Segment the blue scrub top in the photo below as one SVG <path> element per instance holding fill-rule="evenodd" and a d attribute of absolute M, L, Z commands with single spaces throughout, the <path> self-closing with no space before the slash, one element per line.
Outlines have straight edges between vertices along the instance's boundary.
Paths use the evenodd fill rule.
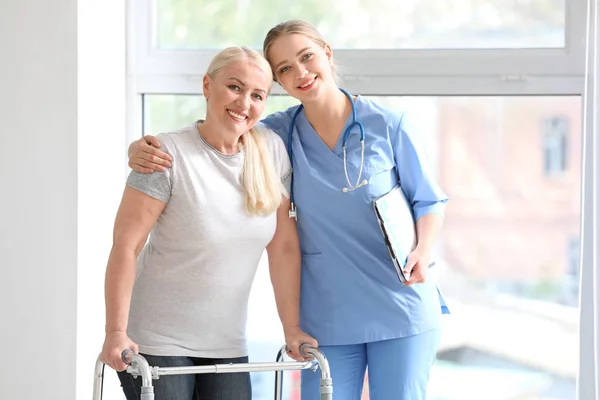
<path fill-rule="evenodd" d="M 301 304 L 300 319 L 301 327 L 323 345 L 338 345 L 362 343 L 410 336 L 439 327 L 442 303 L 436 286 L 430 282 L 407 287 L 399 281 L 387 249 L 373 209 L 372 200 L 388 192 L 399 182 L 413 207 L 415 219 L 433 213 L 442 215 L 447 196 L 436 183 L 419 142 L 418 133 L 403 113 L 389 109 L 359 95 L 355 100 L 358 121 L 363 123 L 365 131 L 365 158 L 362 179 L 367 179 L 369 184 L 351 192 L 343 193 L 341 188 L 348 187 L 344 172 L 342 149 L 342 133 L 333 151 L 323 142 L 307 120 L 303 110 L 297 117 L 292 141 L 293 151 L 293 187 L 298 216 L 298 227 L 302 256 Z M 298 105 L 283 112 L 274 113 L 261 122 L 281 136 L 287 146 L 291 119 Z M 360 160 L 360 146 L 358 130 L 355 126 L 347 142 L 348 173 L 351 183 L 355 184 Z M 353 122 L 350 114 L 343 130 Z"/>

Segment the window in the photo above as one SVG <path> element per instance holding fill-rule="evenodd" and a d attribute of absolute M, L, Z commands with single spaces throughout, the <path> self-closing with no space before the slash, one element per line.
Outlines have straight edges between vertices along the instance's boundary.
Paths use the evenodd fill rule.
<path fill-rule="evenodd" d="M 565 0 L 527 0 L 507 2 L 502 0 L 483 1 L 461 0 L 441 3 L 437 0 L 406 0 L 400 4 L 395 0 L 354 0 L 341 3 L 331 0 L 303 0 L 286 4 L 273 0 L 157 0 L 156 6 L 156 46 L 162 50 L 211 49 L 234 45 L 246 45 L 261 49 L 263 38 L 269 28 L 282 21 L 298 18 L 310 21 L 328 38 L 335 49 L 407 49 L 526 48 L 561 48 L 565 46 Z"/>
<path fill-rule="evenodd" d="M 138 93 L 174 93 L 200 92 L 201 76 L 218 49 L 232 45 L 244 45 L 261 49 L 264 36 L 270 28 L 285 20 L 297 18 L 304 19 L 315 25 L 332 45 L 348 90 L 358 92 L 369 86 L 374 94 L 398 95 L 398 87 L 405 94 L 437 95 L 450 94 L 512 94 L 580 93 L 573 86 L 582 87 L 585 55 L 585 1 L 545 0 L 528 0 L 507 2 L 502 0 L 459 0 L 441 4 L 432 0 L 405 0 L 400 7 L 394 0 L 354 0 L 343 3 L 334 1 L 308 0 L 285 4 L 271 0 L 129 0 L 131 62 L 128 67 L 136 84 L 134 90 Z"/>
<path fill-rule="evenodd" d="M 584 368 L 578 372 L 579 354 L 593 353 L 586 332 L 590 332 L 591 313 L 582 319 L 583 334 L 578 334 L 579 279 L 575 277 L 575 238 L 579 238 L 581 168 L 581 96 L 584 92 L 587 0 L 539 0 L 507 1 L 461 0 L 443 4 L 429 0 L 403 0 L 401 8 L 393 0 L 352 0 L 345 2 L 307 0 L 283 5 L 272 0 L 128 0 L 129 30 L 129 128 L 131 139 L 184 126 L 205 115 L 201 84 L 206 67 L 219 48 L 228 45 L 247 45 L 260 49 L 264 33 L 272 26 L 288 18 L 303 18 L 316 25 L 334 47 L 336 59 L 341 66 L 342 85 L 351 92 L 374 96 L 395 106 L 409 107 L 420 116 L 431 162 L 452 199 L 448 207 L 448 221 L 438 250 L 445 261 L 436 266 L 436 273 L 456 313 L 449 320 L 432 377 L 430 400 L 488 398 L 492 392 L 498 400 L 517 398 L 575 400 L 574 388 L 577 371 L 586 388 L 591 383 L 590 360 L 582 357 Z M 282 341 L 263 259 L 249 309 L 250 356 L 256 361 L 272 361 Z M 253 375 L 256 399 L 272 398 L 272 374 Z M 267 113 L 297 104 L 275 85 Z M 286 400 L 297 399 L 298 374 L 286 373 Z M 582 266 L 582 274 L 592 276 L 592 262 Z M 590 240 L 583 243 L 584 255 L 592 254 Z M 591 187 L 592 175 L 589 169 L 585 175 L 587 191 Z M 592 299 L 589 287 L 584 285 L 584 299 Z M 591 221 L 591 206 L 586 206 L 584 218 Z M 594 156 L 588 148 L 588 169 Z"/>
<path fill-rule="evenodd" d="M 557 175 L 565 172 L 567 168 L 568 134 L 568 124 L 567 119 L 556 117 L 544 121 L 543 137 L 544 157 L 544 173 L 548 176 Z"/>
<path fill-rule="evenodd" d="M 507 400 L 516 398 L 574 400 L 578 368 L 578 293 L 578 280 L 573 278 L 567 286 L 564 277 L 573 275 L 578 264 L 580 213 L 580 151 L 573 152 L 571 167 L 559 182 L 545 179 L 539 168 L 545 157 L 545 150 L 539 146 L 539 121 L 558 110 L 564 115 L 549 126 L 564 126 L 563 122 L 581 120 L 581 102 L 579 96 L 498 96 L 480 97 L 458 96 L 423 97 L 405 96 L 374 96 L 376 100 L 398 109 L 408 109 L 419 123 L 430 161 L 435 167 L 440 183 L 450 198 L 437 256 L 438 262 L 431 274 L 431 279 L 437 279 L 453 313 L 446 323 L 437 361 L 432 372 L 429 400 L 459 400 L 488 398 L 492 392 L 497 400 Z M 271 361 L 282 343 L 275 309 L 264 259 L 253 290 L 248 323 L 250 353 L 255 361 Z M 155 133 L 184 126 L 203 116 L 204 101 L 199 95 L 145 95 L 146 133 Z M 272 374 L 253 374 L 257 400 L 272 398 Z M 564 136 L 568 149 L 579 149 L 581 145 L 581 127 L 573 121 L 570 134 Z M 271 112 L 284 109 L 298 102 L 286 96 L 272 96 L 268 101 Z M 299 375 L 286 374 L 287 400 L 291 400 Z"/>

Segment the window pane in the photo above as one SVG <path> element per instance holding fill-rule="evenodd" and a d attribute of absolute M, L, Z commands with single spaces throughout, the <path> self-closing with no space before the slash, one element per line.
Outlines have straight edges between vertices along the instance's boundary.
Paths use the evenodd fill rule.
<path fill-rule="evenodd" d="M 431 379 L 430 400 L 464 400 L 490 398 L 505 400 L 520 398 L 534 400 L 574 400 L 578 358 L 578 327 L 581 130 L 581 106 L 579 97 L 476 97 L 402 98 L 387 97 L 378 99 L 398 108 L 410 108 L 417 116 L 441 185 L 450 197 L 438 251 L 443 264 L 435 273 L 454 314 L 447 318 L 441 346 Z M 567 161 L 558 180 L 544 170 L 546 126 L 549 120 L 559 120 L 562 136 L 569 143 L 557 142 L 558 154 L 565 149 Z"/>
<path fill-rule="evenodd" d="M 286 4 L 273 0 L 156 0 L 157 46 L 162 49 L 195 49 L 220 48 L 232 45 L 244 45 L 262 49 L 263 38 L 270 28 L 283 21 L 291 19 L 307 20 L 316 26 L 335 49 L 411 49 L 478 48 L 559 48 L 564 46 L 565 26 L 565 0 L 526 0 L 516 1 L 494 0 L 462 0 L 450 1 L 428 0 L 354 0 L 343 2 L 332 0 L 303 0 Z"/>
<path fill-rule="evenodd" d="M 418 121 L 430 161 L 437 172 L 439 181 L 450 198 L 436 256 L 437 264 L 431 274 L 439 283 L 453 314 L 446 318 L 437 361 L 432 372 L 429 400 L 478 400 L 492 397 L 496 400 L 526 399 L 531 400 L 574 400 L 578 360 L 579 228 L 580 224 L 581 102 L 579 97 L 389 97 L 375 98 L 397 109 L 408 109 Z M 267 267 L 263 259 L 253 291 L 248 324 L 250 353 L 255 361 L 271 361 L 282 342 L 277 316 L 268 278 Z M 147 110 L 157 115 L 147 115 L 149 133 L 181 127 L 202 116 L 200 96 L 147 96 Z M 559 178 L 545 172 L 548 146 L 545 137 L 548 121 L 558 121 L 565 144 L 558 144 L 567 159 Z M 272 375 L 254 375 L 258 400 L 272 398 Z M 296 102 L 285 97 L 272 97 L 268 101 L 272 110 L 285 108 Z M 285 386 L 293 392 L 299 375 L 285 374 L 291 382 Z M 291 391 L 284 399 L 293 399 Z"/>

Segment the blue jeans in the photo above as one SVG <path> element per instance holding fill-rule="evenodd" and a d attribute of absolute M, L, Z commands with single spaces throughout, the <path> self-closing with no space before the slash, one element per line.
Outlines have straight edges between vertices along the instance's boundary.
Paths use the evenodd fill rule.
<path fill-rule="evenodd" d="M 440 330 L 436 329 L 409 337 L 352 345 L 326 346 L 319 346 L 326 356 L 329 362 L 333 383 L 333 400 L 360 400 L 366 371 L 368 368 L 369 396 L 370 400 L 426 400 L 427 387 L 431 368 L 436 358 L 436 352 L 440 339 Z M 302 400 L 319 400 L 320 373 L 303 369 L 301 381 L 301 394 Z"/>
<path fill-rule="evenodd" d="M 157 380 L 153 380 L 155 400 L 252 400 L 250 374 L 246 373 L 218 373 L 187 375 L 176 375 L 162 376 Z M 145 357 L 151 367 L 155 366 L 162 367 L 184 367 L 236 363 L 248 363 L 248 357 L 217 359 L 199 358 L 176 356 L 156 356 L 140 354 Z M 124 370 L 118 373 L 122 388 L 127 400 L 140 400 L 141 377 L 135 378 Z"/>

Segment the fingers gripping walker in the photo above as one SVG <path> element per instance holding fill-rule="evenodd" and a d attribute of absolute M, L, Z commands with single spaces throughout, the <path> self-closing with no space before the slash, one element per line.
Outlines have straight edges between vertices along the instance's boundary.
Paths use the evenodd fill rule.
<path fill-rule="evenodd" d="M 129 350 L 123 351 L 121 358 L 128 366 L 126 371 L 136 377 L 141 376 L 142 380 L 141 395 L 140 400 L 154 400 L 154 389 L 152 385 L 152 380 L 167 375 L 225 373 L 275 371 L 275 400 L 281 400 L 283 388 L 282 380 L 284 370 L 302 370 L 309 369 L 314 372 L 319 368 L 321 372 L 320 389 L 321 400 L 332 400 L 333 388 L 328 360 L 320 350 L 304 343 L 300 348 L 301 354 L 305 357 L 311 357 L 309 361 L 300 362 L 296 361 L 282 361 L 288 347 L 284 346 L 278 352 L 276 362 L 268 363 L 257 363 L 220 364 L 208 366 L 180 367 L 151 367 L 144 357 Z M 93 400 L 101 400 L 104 374 L 104 365 L 98 357 L 95 368 Z"/>

